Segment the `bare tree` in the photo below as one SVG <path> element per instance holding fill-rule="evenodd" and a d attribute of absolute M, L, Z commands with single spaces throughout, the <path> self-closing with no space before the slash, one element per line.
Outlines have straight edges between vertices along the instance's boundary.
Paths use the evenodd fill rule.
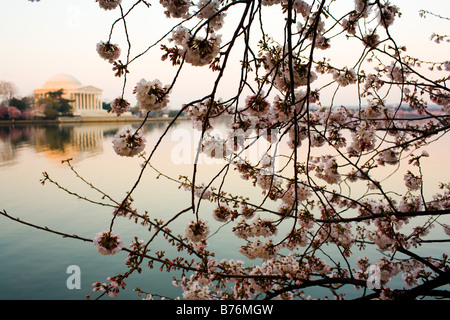
<path fill-rule="evenodd" d="M 11 99 L 16 96 L 18 92 L 18 88 L 16 86 L 13 82 L 5 81 L 0 81 L 0 96 L 2 96 L 4 105 L 5 103 L 8 104 Z"/>

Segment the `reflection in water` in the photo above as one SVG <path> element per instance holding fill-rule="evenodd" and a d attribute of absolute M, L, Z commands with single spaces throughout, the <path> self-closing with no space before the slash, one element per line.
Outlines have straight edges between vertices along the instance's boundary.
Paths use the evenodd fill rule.
<path fill-rule="evenodd" d="M 12 162 L 17 155 L 17 151 L 23 147 L 33 147 L 36 152 L 44 154 L 47 158 L 58 160 L 76 157 L 79 158 L 88 157 L 103 152 L 104 145 L 103 140 L 107 137 L 112 137 L 117 131 L 125 126 L 131 126 L 136 129 L 139 124 L 129 124 L 110 122 L 112 123 L 72 124 L 48 125 L 22 125 L 0 126 L 0 165 L 8 162 Z M 165 128 L 168 124 L 167 122 L 147 123 L 142 129 L 144 134 Z"/>
<path fill-rule="evenodd" d="M 22 128 L 18 127 L 0 127 L 0 164 L 11 161 L 15 158 L 16 150 L 19 147 L 23 144 L 31 140 L 33 135 L 32 128 L 27 126 Z"/>
<path fill-rule="evenodd" d="M 52 159 L 59 158 L 70 157 L 84 153 L 88 154 L 101 152 L 103 147 L 103 128 L 96 126 L 53 125 L 46 126 L 4 126 L 0 127 L 0 144 L 1 156 L 0 161 L 2 162 L 14 160 L 19 148 L 32 146 L 37 153 L 42 153 L 47 157 Z"/>
<path fill-rule="evenodd" d="M 71 157 L 81 157 L 101 153 L 103 150 L 103 137 L 112 136 L 124 125 L 116 123 L 97 123 L 95 124 L 72 124 L 48 125 L 0 126 L 0 164 L 13 161 L 17 154 L 18 149 L 25 147 L 33 147 L 37 153 L 42 153 L 47 157 L 51 159 L 65 159 Z M 145 129 L 149 129 L 148 125 Z"/>
<path fill-rule="evenodd" d="M 71 190 L 79 192 L 82 196 L 98 195 L 94 190 L 86 188 L 84 183 L 79 190 L 79 180 L 63 165 L 54 161 L 70 158 L 89 160 L 78 162 L 76 167 L 84 177 L 119 201 L 133 184 L 141 169 L 141 158 L 134 161 L 114 155 L 111 142 L 113 135 L 128 124 L 121 123 L 96 123 L 52 126 L 0 126 L 0 180 L 9 182 L 0 192 L 0 208 L 17 217 L 69 233 L 74 232 L 89 238 L 110 225 L 112 215 L 109 207 L 95 206 L 88 202 L 79 201 L 55 188 L 41 186 L 42 170 L 49 170 L 49 174 Z M 117 266 L 123 266 L 123 256 L 106 257 L 99 255 L 93 246 L 75 241 L 60 241 L 52 235 L 1 219 L 0 227 L 0 286 L 5 289 L 0 292 L 0 299 L 38 298 L 43 299 L 84 299 L 86 293 L 90 293 L 92 283 L 117 273 Z M 190 195 L 169 179 L 164 179 L 149 169 L 148 174 L 133 194 L 135 209 L 149 212 L 152 218 L 164 219 L 181 210 L 191 201 Z M 197 144 L 196 136 L 189 121 L 177 123 L 164 139 L 152 159 L 151 165 L 163 173 L 176 179 L 180 174 L 191 178 L 193 151 Z M 238 171 L 230 170 L 225 177 L 216 175 L 223 165 L 204 157 L 198 168 L 197 183 L 206 183 L 217 176 L 214 184 L 221 187 L 223 191 L 249 198 L 254 204 L 262 203 L 266 198 L 258 186 L 254 187 L 251 180 L 245 182 Z M 422 167 L 427 188 L 424 193 L 426 199 L 432 199 L 440 182 L 447 182 L 448 150 L 449 136 L 425 148 L 431 156 L 423 160 Z M 217 230 L 217 236 L 210 238 L 210 245 L 217 254 L 217 259 L 245 259 L 237 250 L 242 243 L 239 238 L 229 237 L 224 231 L 231 225 L 224 227 L 211 221 L 212 230 Z M 154 292 L 169 296 L 179 296 L 178 288 L 170 286 L 173 274 L 150 270 L 127 284 L 128 289 L 144 284 Z M 405 188 L 403 176 L 409 167 L 381 166 L 380 182 L 393 194 L 401 195 Z M 167 127 L 169 122 L 150 122 L 143 127 L 144 135 L 147 139 L 149 152 Z M 120 218 L 116 223 L 117 228 L 130 242 L 135 235 L 146 237 L 147 229 Z M 82 268 L 82 290 L 67 290 L 67 267 L 74 264 Z M 362 182 L 361 189 L 342 186 L 341 193 L 358 199 L 359 194 L 367 194 L 367 186 Z M 203 201 L 199 213 L 208 218 L 216 205 Z M 184 215 L 170 227 L 183 233 L 185 223 L 190 216 Z M 380 255 L 369 248 L 363 252 L 355 252 L 355 257 L 367 256 L 374 260 Z M 421 248 L 429 252 L 442 251 L 440 243 Z M 263 202 L 267 208 L 277 210 L 278 203 Z M 122 296 L 136 298 L 135 292 L 126 289 Z M 170 250 L 166 242 L 156 242 L 155 246 Z M 449 218 L 442 217 L 442 223 L 450 224 Z M 308 154 L 301 149 L 299 155 L 303 157 Z M 412 228 L 416 226 L 411 220 L 407 227 Z M 283 237 L 285 229 L 280 227 L 280 233 Z M 12 171 L 9 167 L 12 162 L 15 166 Z M 280 150 L 280 154 L 289 154 L 284 150 Z M 220 129 L 226 132 L 225 124 Z M 184 152 L 191 156 L 185 158 Z"/>

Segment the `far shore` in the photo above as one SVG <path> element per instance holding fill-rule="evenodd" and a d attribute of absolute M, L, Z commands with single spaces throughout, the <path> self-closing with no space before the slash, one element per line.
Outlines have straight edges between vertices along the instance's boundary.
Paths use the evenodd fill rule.
<path fill-rule="evenodd" d="M 0 120 L 0 125 L 17 125 L 40 124 L 53 124 L 76 123 L 89 123 L 112 122 L 140 122 L 144 121 L 144 117 L 131 116 L 127 116 L 123 117 L 119 116 L 120 117 L 60 117 L 52 120 L 48 119 L 31 119 L 9 120 Z M 171 121 L 175 118 L 169 117 L 155 117 L 153 118 L 147 118 L 146 122 Z M 189 119 L 184 116 L 177 119 L 178 120 L 182 120 Z"/>

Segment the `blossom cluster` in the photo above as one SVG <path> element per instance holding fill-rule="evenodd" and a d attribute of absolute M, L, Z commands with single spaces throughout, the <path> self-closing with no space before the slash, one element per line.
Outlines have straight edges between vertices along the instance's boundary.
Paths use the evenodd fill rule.
<path fill-rule="evenodd" d="M 338 165 L 335 157 L 328 155 L 314 158 L 311 161 L 311 169 L 315 170 L 318 177 L 322 179 L 329 184 L 335 184 L 341 181 L 341 176 L 338 171 Z"/>
<path fill-rule="evenodd" d="M 246 219 L 242 219 L 233 229 L 234 234 L 235 234 L 240 238 L 246 239 L 250 237 L 260 237 L 258 236 L 267 237 L 275 236 L 278 231 L 272 220 L 258 218 L 250 224 L 246 223 Z"/>
<path fill-rule="evenodd" d="M 355 0 L 355 10 L 350 13 L 347 18 L 342 20 L 341 25 L 349 34 L 354 35 L 356 34 L 358 24 L 358 20 L 362 19 L 366 19 L 373 14 L 376 19 L 378 24 L 386 28 L 390 27 L 394 23 L 396 16 L 400 17 L 401 13 L 398 7 L 392 4 L 388 1 L 385 3 L 380 3 L 379 6 L 367 0 Z M 364 37 L 364 42 L 372 44 L 369 46 L 376 46 L 378 37 L 372 30 L 366 35 Z M 367 39 L 367 35 L 373 37 L 371 40 Z M 377 40 L 374 42 L 372 41 Z"/>
<path fill-rule="evenodd" d="M 213 270 L 220 269 L 222 274 L 228 274 L 232 276 L 229 279 L 225 278 L 223 283 L 231 287 L 230 292 L 225 292 L 214 285 L 214 276 L 198 272 L 188 277 L 183 276 L 181 279 L 174 282 L 174 286 L 181 286 L 184 292 L 183 297 L 196 300 L 207 299 L 244 299 L 246 300 L 254 298 L 259 294 L 266 291 L 281 289 L 282 285 L 276 280 L 270 280 L 279 277 L 298 285 L 303 281 L 311 279 L 316 275 L 331 275 L 332 268 L 325 261 L 318 258 L 309 256 L 305 258 L 303 263 L 299 263 L 298 256 L 291 253 L 290 254 L 264 260 L 261 265 L 257 265 L 249 267 L 244 267 L 244 262 L 240 260 L 225 260 L 217 261 L 212 259 L 208 260 L 208 269 Z M 281 299 L 293 299 L 294 295 L 291 293 L 281 295 Z M 242 279 L 237 281 L 233 279 L 233 276 Z"/>
<path fill-rule="evenodd" d="M 220 116 L 224 112 L 226 112 L 226 107 L 219 98 L 217 101 L 213 101 L 212 102 L 210 98 L 194 104 L 190 106 L 186 109 L 187 116 L 191 118 L 193 127 L 201 131 L 204 125 L 207 130 L 212 128 L 211 121 L 216 117 Z"/>
<path fill-rule="evenodd" d="M 291 87 L 295 89 L 301 86 L 305 86 L 314 82 L 318 77 L 316 73 L 311 70 L 311 65 L 308 63 L 295 62 L 292 68 L 290 68 L 289 57 L 283 52 L 282 48 L 278 46 L 273 50 L 265 54 L 262 58 L 265 68 L 271 77 L 274 84 L 280 91 L 284 91 Z M 291 72 L 292 71 L 293 77 L 291 80 Z"/>
<path fill-rule="evenodd" d="M 200 242 L 204 240 L 208 237 L 210 230 L 209 226 L 207 221 L 200 219 L 197 221 L 193 221 L 195 220 L 190 221 L 186 226 L 185 231 L 186 237 L 190 240 L 194 242 Z"/>
<path fill-rule="evenodd" d="M 406 47 L 394 45 L 388 30 L 401 15 L 399 8 L 387 1 L 355 0 L 350 12 L 340 19 L 316 10 L 311 1 L 262 0 L 257 6 L 280 6 L 283 13 L 295 11 L 295 21 L 287 21 L 285 37 L 292 41 L 279 44 L 264 33 L 258 45 L 259 53 L 246 38 L 238 94 L 230 99 L 221 99 L 217 95 L 222 73 L 216 78 L 214 93 L 182 106 L 195 129 L 202 130 L 201 152 L 213 158 L 229 160 L 243 180 L 247 180 L 264 195 L 264 200 L 258 204 L 204 184 L 195 185 L 184 181 L 179 184 L 201 200 L 209 201 L 216 206 L 208 213 L 215 223 L 232 225 L 232 233 L 245 243 L 239 247 L 239 253 L 256 264 L 245 268 L 243 261 L 227 260 L 217 261 L 206 249 L 211 227 L 200 209 L 198 217 L 185 225 L 184 236 L 169 241 L 179 249 L 187 246 L 199 259 L 184 266 L 194 273 L 173 283 L 182 287 L 184 299 L 251 299 L 263 292 L 269 294 L 280 290 L 279 298 L 303 298 L 302 292 L 284 292 L 289 286 L 304 285 L 310 280 L 319 279 L 332 283 L 335 278 L 351 281 L 369 279 L 372 265 L 378 270 L 383 288 L 380 297 L 387 298 L 394 293 L 387 287 L 391 279 L 401 274 L 406 285 L 413 286 L 430 277 L 428 267 L 447 269 L 446 258 L 416 260 L 413 255 L 403 260 L 382 258 L 371 264 L 367 258 L 358 259 L 353 272 L 332 259 L 320 258 L 316 253 L 325 251 L 323 245 L 333 245 L 347 264 L 352 251 L 370 244 L 384 255 L 394 255 L 400 250 L 416 249 L 434 226 L 431 222 L 417 222 L 409 216 L 425 210 L 430 212 L 450 209 L 450 185 L 443 186 L 444 191 L 427 202 L 423 194 L 418 195 L 423 185 L 423 177 L 408 170 L 402 172 L 407 192 L 401 195 L 386 191 L 389 183 L 378 179 L 377 168 L 388 170 L 403 164 L 403 153 L 426 146 L 428 136 L 449 129 L 446 115 L 450 110 L 450 96 L 443 80 L 427 83 L 427 78 L 416 80 L 417 73 L 413 70 L 420 62 L 405 55 Z M 174 65 L 209 66 L 212 71 L 220 70 L 219 63 L 228 59 L 233 40 L 222 45 L 222 35 L 217 33 L 224 25 L 227 9 L 236 3 L 216 0 L 159 0 L 167 17 L 184 19 L 166 35 L 174 47 L 161 46 Z M 341 34 L 360 41 L 364 53 L 354 66 L 338 66 L 326 59 L 319 60 L 312 56 L 317 51 L 326 52 Z M 138 107 L 147 111 L 160 110 L 168 106 L 170 89 L 178 83 L 176 78 L 171 86 L 164 86 L 159 80 L 138 82 L 134 89 Z M 128 128 L 114 135 L 113 143 L 116 153 L 125 156 L 135 156 L 145 149 L 145 140 L 141 132 Z M 288 147 L 285 154 L 261 157 L 255 165 L 239 153 L 249 147 L 249 142 L 264 138 L 271 143 L 269 148 Z M 327 88 L 335 88 L 335 94 L 348 87 L 358 87 L 358 109 L 335 105 L 332 97 L 331 106 L 321 94 Z M 430 121 L 419 121 L 401 118 L 402 106 L 388 106 L 388 96 L 395 90 L 400 91 L 400 102 Z M 122 246 L 120 239 L 103 233 L 96 236 L 96 244 L 103 254 L 110 254 Z M 111 63 L 120 57 L 119 45 L 101 42 L 97 46 L 98 55 Z M 113 103 L 111 111 L 119 116 L 129 110 L 130 103 L 118 97 Z M 226 136 L 218 137 L 209 133 L 217 124 L 225 121 L 231 131 Z M 158 260 L 168 269 L 182 265 L 183 258 L 163 260 L 164 253 L 157 252 Z M 442 107 L 445 116 L 434 117 L 427 109 L 426 98 Z M 121 1 L 97 1 L 104 10 L 115 9 Z M 247 37 L 249 32 L 244 19 L 235 36 Z M 136 256 L 143 253 L 143 242 L 135 241 L 131 247 Z M 119 280 L 103 287 L 113 295 L 118 292 Z M 273 167 L 274 159 L 286 160 L 286 165 L 276 172 Z M 429 156 L 424 152 L 407 163 L 420 167 L 420 158 Z M 191 29 L 186 26 L 193 17 L 202 19 Z M 439 71 L 450 70 L 450 62 L 440 63 Z M 446 235 L 450 235 L 450 225 L 439 222 Z M 131 255 L 127 262 L 128 266 L 139 268 Z M 364 66 L 375 61 L 375 68 L 368 72 Z M 321 76 L 329 81 L 314 88 Z M 281 230 L 286 221 L 289 228 L 283 235 Z M 169 235 L 170 231 L 161 228 L 154 228 Z M 251 83 L 250 75 L 255 75 L 255 84 Z M 403 231 L 407 224 L 411 232 Z M 385 49 L 376 50 L 382 43 Z"/>
<path fill-rule="evenodd" d="M 249 259 L 255 259 L 260 258 L 265 260 L 274 258 L 279 253 L 280 247 L 275 245 L 270 237 L 264 242 L 257 238 L 252 241 L 247 243 L 247 244 L 240 247 L 239 252 Z"/>
<path fill-rule="evenodd" d="M 221 34 L 209 33 L 204 37 L 199 37 L 191 34 L 190 30 L 183 26 L 179 26 L 176 30 L 173 31 L 171 40 L 177 45 L 181 46 L 181 49 L 178 49 L 180 56 L 184 56 L 186 62 L 194 66 L 204 66 L 210 64 L 216 57 L 219 54 L 221 41 Z"/>
<path fill-rule="evenodd" d="M 143 136 L 141 129 L 137 131 L 130 127 L 127 127 L 121 130 L 120 130 L 114 135 L 113 140 L 113 146 L 114 150 L 117 154 L 121 156 L 132 157 L 141 153 L 142 153 L 145 148 L 146 139 Z"/>
<path fill-rule="evenodd" d="M 295 185 L 295 184 L 288 183 L 288 185 L 281 199 L 285 205 L 292 206 L 296 203 L 300 202 L 305 201 L 312 195 L 311 189 L 306 182 L 302 182 L 301 184 L 300 182 Z"/>
<path fill-rule="evenodd" d="M 354 69 L 346 69 L 341 71 L 336 69 L 333 73 L 333 78 L 337 83 L 343 87 L 345 87 L 351 84 L 353 84 L 357 82 L 357 75 Z"/>
<path fill-rule="evenodd" d="M 112 232 L 103 231 L 96 234 L 93 240 L 93 242 L 99 252 L 103 255 L 112 255 L 120 251 L 123 247 L 123 243 L 119 235 Z"/>
<path fill-rule="evenodd" d="M 194 16 L 199 19 L 204 20 L 207 25 L 209 32 L 217 31 L 222 27 L 224 18 L 227 14 L 221 10 L 221 1 L 217 0 L 199 0 L 196 6 L 191 0 L 160 0 L 160 4 L 164 7 L 165 11 L 164 12 L 167 18 L 181 18 L 185 19 Z M 193 13 L 188 12 L 193 7 Z"/>
<path fill-rule="evenodd" d="M 207 27 L 212 31 L 210 32 L 216 31 L 222 28 L 224 20 L 226 13 L 220 10 L 221 5 L 221 1 L 217 0 L 200 0 L 197 5 L 198 11 L 197 18 L 206 20 L 208 25 Z"/>
<path fill-rule="evenodd" d="M 169 101 L 168 95 L 169 91 L 169 86 L 163 86 L 161 82 L 157 79 L 152 81 L 146 81 L 145 79 L 141 79 L 136 85 L 133 91 L 133 95 L 134 93 L 138 102 L 137 106 L 145 110 L 150 111 L 160 110 L 168 105 Z"/>
<path fill-rule="evenodd" d="M 409 169 L 405 175 L 404 176 L 405 184 L 409 190 L 418 190 L 422 185 L 422 178 L 413 174 Z"/>
<path fill-rule="evenodd" d="M 106 60 L 112 63 L 112 61 L 116 60 L 120 57 L 121 51 L 118 45 L 116 44 L 111 44 L 110 42 L 106 42 L 100 41 L 97 45 L 97 51 L 100 56 L 101 57 Z"/>
<path fill-rule="evenodd" d="M 226 145 L 225 141 L 221 138 L 213 135 L 208 132 L 204 135 L 204 136 L 202 140 L 202 153 L 208 156 L 209 157 L 218 159 L 222 159 L 226 158 L 229 154 L 227 151 Z"/>
<path fill-rule="evenodd" d="M 160 0 L 160 4 L 166 9 L 164 13 L 167 17 L 172 18 L 187 18 L 189 15 L 189 10 L 191 6 L 191 2 L 190 1 L 182 0 Z"/>
<path fill-rule="evenodd" d="M 130 103 L 126 100 L 120 97 L 114 99 L 111 105 L 111 109 L 107 111 L 110 112 L 114 113 L 118 116 L 122 115 L 124 113 L 128 112 L 130 109 Z"/>
<path fill-rule="evenodd" d="M 96 0 L 96 2 L 98 2 L 100 7 L 105 10 L 113 10 L 115 9 L 121 4 L 122 0 Z"/>
<path fill-rule="evenodd" d="M 93 292 L 106 292 L 109 296 L 113 298 L 118 296 L 120 289 L 125 289 L 126 285 L 122 278 L 121 279 L 114 277 L 109 277 L 106 279 L 110 282 L 108 284 L 104 283 L 96 282 L 92 284 L 93 290 Z"/>

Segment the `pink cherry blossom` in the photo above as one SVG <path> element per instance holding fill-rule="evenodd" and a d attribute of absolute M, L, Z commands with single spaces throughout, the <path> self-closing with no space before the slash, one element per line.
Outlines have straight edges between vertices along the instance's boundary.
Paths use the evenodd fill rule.
<path fill-rule="evenodd" d="M 122 249 L 123 245 L 121 238 L 117 233 L 103 231 L 96 234 L 93 240 L 93 242 L 99 252 L 103 255 L 112 255 L 118 252 Z"/>

